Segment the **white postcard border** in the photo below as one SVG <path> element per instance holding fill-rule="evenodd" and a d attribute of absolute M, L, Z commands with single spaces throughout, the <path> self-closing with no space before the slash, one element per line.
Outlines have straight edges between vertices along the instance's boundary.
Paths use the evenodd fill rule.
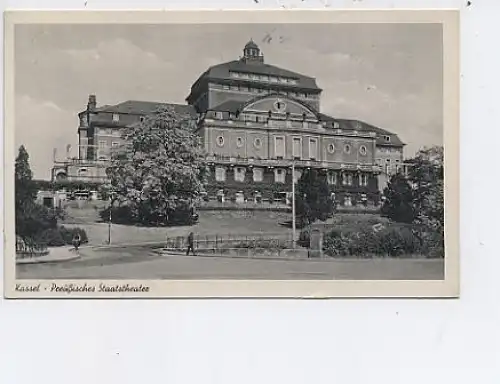
<path fill-rule="evenodd" d="M 193 11 L 7 11 L 4 15 L 4 163 L 3 171 L 4 195 L 4 297 L 9 298 L 277 298 L 392 297 L 458 297 L 459 293 L 459 73 L 459 10 L 281 10 Z M 22 23 L 77 23 L 81 24 L 116 23 L 244 23 L 443 23 L 444 133 L 445 161 L 445 279 L 438 281 L 419 280 L 405 281 L 386 281 L 296 280 L 290 281 L 242 280 L 16 280 L 14 210 L 14 162 L 15 156 L 14 133 L 14 25 Z M 127 285 L 139 291 L 122 293 L 118 292 L 100 291 L 100 287 L 109 288 Z M 16 284 L 27 284 L 39 287 L 37 292 L 16 292 Z"/>

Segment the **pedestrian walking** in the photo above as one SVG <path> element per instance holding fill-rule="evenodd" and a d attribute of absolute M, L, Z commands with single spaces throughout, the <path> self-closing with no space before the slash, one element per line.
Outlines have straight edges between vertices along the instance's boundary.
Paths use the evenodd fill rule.
<path fill-rule="evenodd" d="M 72 241 L 74 248 L 75 251 L 78 252 L 79 247 L 81 244 L 81 238 L 79 233 L 75 233 L 75 234 Z"/>
<path fill-rule="evenodd" d="M 194 233 L 192 232 L 190 232 L 187 239 L 187 247 L 186 256 L 188 256 L 190 251 L 192 251 L 192 254 L 195 255 L 194 246 Z"/>

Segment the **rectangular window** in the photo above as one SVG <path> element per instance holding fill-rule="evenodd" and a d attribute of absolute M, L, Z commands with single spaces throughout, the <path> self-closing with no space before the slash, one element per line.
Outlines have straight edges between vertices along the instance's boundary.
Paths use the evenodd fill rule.
<path fill-rule="evenodd" d="M 318 158 L 318 142 L 316 138 L 310 138 L 309 141 L 309 155 L 310 159 L 315 160 Z"/>
<path fill-rule="evenodd" d="M 293 155 L 294 159 L 301 159 L 302 157 L 302 141 L 300 137 L 294 137 L 293 140 Z"/>
<path fill-rule="evenodd" d="M 294 178 L 294 182 L 296 183 L 298 182 L 302 175 L 302 171 L 300 170 L 295 170 Z"/>
<path fill-rule="evenodd" d="M 215 177 L 216 181 L 222 182 L 226 180 L 226 169 L 222 167 L 217 167 L 215 171 Z"/>
<path fill-rule="evenodd" d="M 118 142 L 112 142 L 112 147 L 115 148 L 119 146 L 121 144 Z"/>
<path fill-rule="evenodd" d="M 253 181 L 256 182 L 262 182 L 263 180 L 263 170 L 259 168 L 254 168 L 253 171 Z"/>
<path fill-rule="evenodd" d="M 281 159 L 285 157 L 285 141 L 284 137 L 280 136 L 281 137 L 275 137 L 275 157 L 277 158 L 281 158 Z"/>
<path fill-rule="evenodd" d="M 353 175 L 349 173 L 343 173 L 342 176 L 342 184 L 344 185 L 348 185 L 348 186 L 352 185 L 353 179 Z"/>
<path fill-rule="evenodd" d="M 337 174 L 334 172 L 329 172 L 327 178 L 327 180 L 328 184 L 333 185 L 335 185 L 337 182 Z"/>
<path fill-rule="evenodd" d="M 113 114 L 112 119 L 114 122 L 118 122 L 119 120 L 119 114 Z"/>
<path fill-rule="evenodd" d="M 98 144 L 98 148 L 101 150 L 106 148 L 107 146 L 107 142 L 105 141 L 99 141 Z"/>
<path fill-rule="evenodd" d="M 368 175 L 363 173 L 359 175 L 359 185 L 362 186 L 367 186 L 368 184 Z"/>
<path fill-rule="evenodd" d="M 234 170 L 234 177 L 235 181 L 240 182 L 244 182 L 245 178 L 245 168 L 237 167 Z"/>
<path fill-rule="evenodd" d="M 285 171 L 282 169 L 275 169 L 275 182 L 278 183 L 285 183 L 285 179 L 286 175 Z"/>

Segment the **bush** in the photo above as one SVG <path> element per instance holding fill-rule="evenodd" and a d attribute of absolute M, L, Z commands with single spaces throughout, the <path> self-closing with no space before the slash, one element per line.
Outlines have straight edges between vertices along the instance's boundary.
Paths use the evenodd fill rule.
<path fill-rule="evenodd" d="M 297 242 L 298 245 L 305 248 L 309 248 L 310 246 L 310 229 L 308 228 L 306 229 L 304 229 L 300 232 L 298 241 Z"/>
<path fill-rule="evenodd" d="M 291 247 L 291 241 L 284 240 L 278 239 L 257 239 L 255 240 L 248 240 L 239 242 L 233 245 L 234 248 L 249 249 L 261 248 L 264 249 L 286 249 Z"/>
<path fill-rule="evenodd" d="M 185 205 L 179 206 L 176 210 L 172 210 L 162 217 L 151 217 L 143 212 L 135 212 L 130 205 L 123 205 L 119 206 L 111 206 L 111 217 L 112 223 L 118 224 L 131 225 L 157 226 L 162 225 L 194 225 L 198 220 L 198 215 L 192 210 L 190 206 Z M 109 222 L 110 208 L 109 206 L 99 212 L 99 216 L 103 222 Z"/>
<path fill-rule="evenodd" d="M 400 225 L 396 225 L 383 229 L 378 232 L 365 228 L 358 231 L 333 230 L 325 236 L 323 245 L 325 253 L 330 256 L 363 256 L 370 257 L 375 255 L 380 256 L 390 256 L 394 257 L 399 256 L 415 254 L 428 254 L 427 249 L 424 243 L 410 226 Z"/>
<path fill-rule="evenodd" d="M 44 231 L 36 238 L 36 242 L 43 244 L 47 246 L 54 247 L 68 245 L 72 245 L 72 240 L 76 233 L 80 234 L 81 244 L 88 243 L 88 237 L 84 229 L 80 228 L 67 228 L 62 226 L 55 228 L 51 228 Z"/>
<path fill-rule="evenodd" d="M 126 206 L 114 206 L 110 207 L 108 206 L 99 212 L 99 216 L 103 222 L 108 222 L 110 215 L 110 208 L 111 210 L 111 217 L 112 223 L 121 224 L 133 224 L 135 221 L 130 207 Z"/>

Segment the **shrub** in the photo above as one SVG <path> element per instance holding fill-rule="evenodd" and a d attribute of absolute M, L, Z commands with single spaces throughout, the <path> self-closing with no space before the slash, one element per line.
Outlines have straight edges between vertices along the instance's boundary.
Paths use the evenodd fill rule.
<path fill-rule="evenodd" d="M 42 244 L 53 247 L 62 246 L 64 246 L 66 243 L 59 228 L 52 228 L 46 230 L 40 234 L 36 241 Z"/>
<path fill-rule="evenodd" d="M 304 229 L 300 232 L 298 241 L 297 242 L 298 245 L 305 248 L 309 248 L 310 246 L 310 230 L 311 229 L 307 228 L 305 229 Z"/>
<path fill-rule="evenodd" d="M 410 226 L 396 225 L 376 232 L 371 229 L 364 229 L 357 231 L 332 230 L 325 236 L 323 245 L 325 253 L 330 256 L 363 256 L 370 257 L 374 255 L 381 256 L 398 256 L 416 254 L 427 254 L 425 243 L 421 241 Z"/>
<path fill-rule="evenodd" d="M 182 205 L 179 204 L 175 210 L 171 210 L 164 216 L 151 217 L 147 215 L 147 212 L 136 212 L 131 206 L 127 205 L 113 206 L 110 208 L 109 206 L 100 211 L 99 215 L 102 221 L 107 222 L 109 221 L 110 213 L 111 208 L 111 217 L 112 223 L 118 224 L 131 225 L 157 226 L 160 225 L 192 225 L 196 223 L 198 219 L 198 216 L 190 206 L 186 204 Z"/>
<path fill-rule="evenodd" d="M 290 248 L 292 242 L 288 241 L 279 239 L 256 239 L 254 240 L 250 240 L 242 241 L 232 245 L 232 247 L 245 249 L 248 248 L 253 249 L 257 248 L 268 249 L 285 249 Z"/>
<path fill-rule="evenodd" d="M 77 232 L 80 236 L 82 244 L 88 243 L 88 237 L 84 229 L 80 228 L 67 228 L 63 226 L 59 226 L 61 227 L 47 229 L 40 234 L 35 240 L 35 242 L 48 246 L 53 247 L 68 245 L 72 245 L 72 240 Z"/>

